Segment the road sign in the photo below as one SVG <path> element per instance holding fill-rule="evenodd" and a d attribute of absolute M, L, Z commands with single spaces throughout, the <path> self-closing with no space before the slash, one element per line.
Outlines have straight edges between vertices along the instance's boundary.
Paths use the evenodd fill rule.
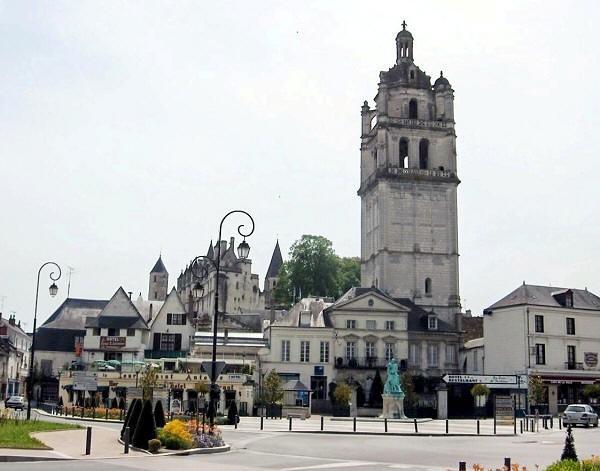
<path fill-rule="evenodd" d="M 514 399 L 510 396 L 506 396 L 496 395 L 494 398 L 495 403 L 494 412 L 496 419 L 497 423 L 501 425 L 514 425 L 515 416 L 514 403 Z"/>
<path fill-rule="evenodd" d="M 94 373 L 89 372 L 77 371 L 73 371 L 73 390 L 86 391 L 97 391 L 97 380 Z"/>
<path fill-rule="evenodd" d="M 444 382 L 449 383 L 475 384 L 479 383 L 486 384 L 517 384 L 517 375 L 487 375 L 465 374 L 447 374 L 442 379 Z"/>
<path fill-rule="evenodd" d="M 202 367 L 207 373 L 211 381 L 216 381 L 226 365 L 226 362 L 222 361 L 219 361 L 215 362 L 215 378 L 212 377 L 212 362 L 210 361 L 206 361 L 201 363 Z"/>

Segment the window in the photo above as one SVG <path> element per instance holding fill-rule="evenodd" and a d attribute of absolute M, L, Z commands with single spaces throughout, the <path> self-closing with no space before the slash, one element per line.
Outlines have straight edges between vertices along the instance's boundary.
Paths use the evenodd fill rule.
<path fill-rule="evenodd" d="M 394 330 L 395 328 L 395 322 L 393 321 L 388 320 L 386 321 L 385 322 L 385 330 Z"/>
<path fill-rule="evenodd" d="M 535 315 L 535 332 L 543 333 L 544 331 L 544 319 L 542 315 Z"/>
<path fill-rule="evenodd" d="M 131 328 L 128 328 L 127 331 L 127 336 L 130 337 L 135 336 L 135 329 Z"/>
<path fill-rule="evenodd" d="M 155 300 L 158 296 L 157 297 L 157 293 L 155 290 L 154 294 L 154 298 Z"/>
<path fill-rule="evenodd" d="M 300 350 L 300 362 L 309 362 L 310 360 L 310 354 L 309 356 L 310 350 L 310 342 L 308 341 L 301 341 Z"/>
<path fill-rule="evenodd" d="M 101 329 L 99 328 L 93 328 L 93 330 L 92 335 L 95 336 L 100 336 L 101 334 Z"/>
<path fill-rule="evenodd" d="M 399 141 L 399 166 L 402 168 L 408 168 L 409 164 L 408 159 L 409 161 L 408 154 L 408 140 L 402 137 Z"/>
<path fill-rule="evenodd" d="M 566 317 L 566 330 L 568 335 L 575 335 L 575 318 Z"/>
<path fill-rule="evenodd" d="M 346 345 L 346 356 L 347 360 L 353 359 L 356 358 L 356 343 L 352 341 L 353 342 L 347 342 Z"/>
<path fill-rule="evenodd" d="M 284 362 L 289 362 L 290 360 L 290 341 L 288 340 L 282 340 L 281 357 L 281 361 Z"/>
<path fill-rule="evenodd" d="M 429 316 L 428 319 L 428 329 L 431 330 L 437 330 L 438 325 L 437 322 L 437 317 L 433 316 Z"/>
<path fill-rule="evenodd" d="M 414 79 L 415 75 L 415 74 L 414 70 L 411 70 L 410 73 L 410 79 Z"/>
<path fill-rule="evenodd" d="M 356 320 L 346 320 L 346 328 L 351 329 L 355 329 L 356 327 Z"/>
<path fill-rule="evenodd" d="M 160 350 L 163 351 L 175 351 L 175 334 L 162 333 L 160 336 Z"/>
<path fill-rule="evenodd" d="M 431 367 L 438 367 L 439 363 L 439 346 L 436 344 L 429 344 L 428 347 L 428 366 Z"/>
<path fill-rule="evenodd" d="M 425 294 L 427 295 L 431 295 L 432 289 L 432 282 L 431 278 L 427 277 L 425 280 Z"/>
<path fill-rule="evenodd" d="M 372 358 L 376 358 L 376 349 L 375 342 L 369 341 L 367 341 L 365 345 L 365 351 L 367 359 Z"/>
<path fill-rule="evenodd" d="M 537 344 L 535 345 L 536 359 L 536 364 L 540 365 L 544 365 L 545 363 L 545 345 L 543 344 Z"/>
<path fill-rule="evenodd" d="M 376 330 L 376 321 L 374 320 L 367 320 L 366 322 L 366 326 L 367 330 Z"/>
<path fill-rule="evenodd" d="M 120 336 L 120 329 L 112 328 L 108 328 L 108 336 Z"/>
<path fill-rule="evenodd" d="M 565 307 L 573 307 L 573 299 L 572 294 L 571 292 L 567 292 L 565 295 Z"/>
<path fill-rule="evenodd" d="M 419 168 L 422 169 L 428 169 L 428 140 L 426 139 L 421 139 L 420 143 L 419 144 Z"/>
<path fill-rule="evenodd" d="M 327 341 L 321 341 L 320 344 L 320 362 L 323 363 L 328 363 L 329 361 L 329 342 Z"/>
<path fill-rule="evenodd" d="M 446 363 L 453 364 L 457 363 L 456 362 L 456 350 L 455 345 L 446 345 Z"/>
<path fill-rule="evenodd" d="M 394 356 L 394 347 L 395 347 L 393 343 L 386 343 L 385 346 L 385 360 L 386 362 L 390 362 Z"/>
<path fill-rule="evenodd" d="M 574 346 L 569 345 L 568 347 L 567 345 L 567 353 L 568 369 L 575 369 L 576 367 L 576 347 Z"/>
<path fill-rule="evenodd" d="M 419 366 L 420 364 L 420 346 L 417 344 L 410 344 L 409 347 L 409 364 L 412 366 Z"/>
<path fill-rule="evenodd" d="M 167 325 L 186 325 L 186 314 L 180 314 L 182 313 L 174 314 L 168 313 L 167 316 Z"/>
<path fill-rule="evenodd" d="M 415 99 L 411 99 L 409 103 L 409 119 L 418 119 L 418 111 L 417 102 Z"/>

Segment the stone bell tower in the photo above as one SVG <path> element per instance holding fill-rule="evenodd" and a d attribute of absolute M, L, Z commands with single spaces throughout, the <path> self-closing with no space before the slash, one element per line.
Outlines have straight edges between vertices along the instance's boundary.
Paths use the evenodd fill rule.
<path fill-rule="evenodd" d="M 413 37 L 404 24 L 396 39 L 396 64 L 387 71 L 380 72 L 378 90 L 375 100 L 375 109 L 371 109 L 366 101 L 362 105 L 361 164 L 361 181 L 358 194 L 361 198 L 361 286 L 376 286 L 395 298 L 408 298 L 425 309 L 434 311 L 442 319 L 454 325 L 454 314 L 460 311 L 457 222 L 457 187 L 460 182 L 457 176 L 453 91 L 449 82 L 442 73 L 432 86 L 430 77 L 413 62 Z"/>

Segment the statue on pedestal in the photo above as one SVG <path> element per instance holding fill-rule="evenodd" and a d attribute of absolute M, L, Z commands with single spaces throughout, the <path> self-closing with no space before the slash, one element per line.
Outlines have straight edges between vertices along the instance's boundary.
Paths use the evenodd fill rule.
<path fill-rule="evenodd" d="M 383 400 L 383 409 L 381 417 L 384 418 L 398 418 L 402 419 L 406 418 L 403 408 L 404 393 L 401 386 L 398 371 L 398 365 L 395 359 L 393 359 L 388 363 L 387 370 L 387 376 L 382 396 Z"/>

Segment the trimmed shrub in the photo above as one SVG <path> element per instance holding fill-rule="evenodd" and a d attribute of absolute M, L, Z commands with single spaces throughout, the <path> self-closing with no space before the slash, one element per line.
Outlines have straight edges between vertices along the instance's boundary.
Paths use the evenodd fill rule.
<path fill-rule="evenodd" d="M 160 440 L 156 439 L 150 439 L 148 443 L 148 449 L 151 453 L 156 454 L 160 451 L 161 444 Z"/>
<path fill-rule="evenodd" d="M 136 447 L 144 449 L 148 449 L 148 442 L 151 440 L 156 438 L 156 427 L 151 400 L 146 400 L 143 406 L 133 435 L 132 444 Z"/>
<path fill-rule="evenodd" d="M 546 468 L 545 467 L 545 471 L 580 471 L 583 469 L 577 461 L 569 460 L 561 460 L 563 461 L 556 462 Z M 590 470 L 594 468 L 590 468 Z"/>
<path fill-rule="evenodd" d="M 154 415 L 156 427 L 163 428 L 166 424 L 165 420 L 165 416 L 163 408 L 162 403 L 159 399 L 155 406 L 154 411 Z"/>
<path fill-rule="evenodd" d="M 123 438 L 125 430 L 129 421 L 136 399 L 134 399 L 130 404 L 125 416 L 123 424 L 120 435 L 121 438 Z"/>
<path fill-rule="evenodd" d="M 235 425 L 237 420 L 238 411 L 237 407 L 236 402 L 235 400 L 232 400 L 228 412 L 228 421 L 229 425 Z"/>
<path fill-rule="evenodd" d="M 570 424 L 567 429 L 567 434 L 565 439 L 565 443 L 561 457 L 561 460 L 570 460 L 577 461 L 578 459 L 575 448 L 574 444 L 574 440 Z"/>
<path fill-rule="evenodd" d="M 373 381 L 371 385 L 370 396 L 370 401 L 371 405 L 376 407 L 383 405 L 382 393 L 383 395 L 384 387 L 383 382 L 380 374 L 379 369 L 377 369 Z"/>
<path fill-rule="evenodd" d="M 136 427 L 138 423 L 139 418 L 141 414 L 142 406 L 142 402 L 140 399 L 136 399 L 132 404 L 132 409 L 131 414 L 128 421 L 123 425 L 130 428 L 130 440 L 131 440 L 135 432 Z M 123 435 L 125 431 L 125 427 L 123 433 Z"/>
<path fill-rule="evenodd" d="M 180 437 L 170 433 L 164 431 L 164 429 L 159 431 L 158 437 L 162 445 L 166 448 L 172 450 L 187 449 L 192 448 L 193 444 L 192 440 L 186 440 Z"/>

